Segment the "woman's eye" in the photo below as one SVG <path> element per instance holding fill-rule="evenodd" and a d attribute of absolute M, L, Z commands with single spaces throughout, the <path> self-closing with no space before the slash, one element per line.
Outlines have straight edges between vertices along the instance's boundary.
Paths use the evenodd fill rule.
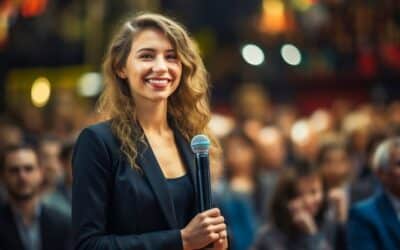
<path fill-rule="evenodd" d="M 153 55 L 149 54 L 144 54 L 140 55 L 140 58 L 145 59 L 152 59 L 153 57 Z"/>
<path fill-rule="evenodd" d="M 169 54 L 171 55 L 167 55 L 166 58 L 169 60 L 177 60 L 178 58 L 176 54 Z"/>

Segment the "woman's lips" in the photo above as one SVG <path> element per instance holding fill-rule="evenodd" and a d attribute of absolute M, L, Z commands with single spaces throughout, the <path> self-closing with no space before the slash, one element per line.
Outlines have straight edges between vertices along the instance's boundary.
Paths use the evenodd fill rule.
<path fill-rule="evenodd" d="M 145 82 L 149 84 L 155 88 L 160 89 L 165 88 L 171 81 L 170 79 L 164 78 L 162 79 L 146 79 L 146 81 Z"/>

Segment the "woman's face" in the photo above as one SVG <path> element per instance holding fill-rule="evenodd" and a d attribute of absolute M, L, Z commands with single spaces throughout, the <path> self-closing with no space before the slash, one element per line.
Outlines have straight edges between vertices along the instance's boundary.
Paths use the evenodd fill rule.
<path fill-rule="evenodd" d="M 133 41 L 131 49 L 127 59 L 126 64 L 120 73 L 121 77 L 128 80 L 132 95 L 136 102 L 146 101 L 145 100 L 154 102 L 165 101 L 177 88 L 180 82 L 182 71 L 182 65 L 175 49 L 167 37 L 160 31 L 156 29 L 145 29 L 139 33 Z"/>
<path fill-rule="evenodd" d="M 253 166 L 255 159 L 255 152 L 253 148 L 245 141 L 239 137 L 233 137 L 227 140 L 225 151 L 226 155 L 225 161 L 226 160 L 227 165 L 231 167 L 232 172 L 236 173 L 241 172 L 245 172 L 252 171 Z"/>
<path fill-rule="evenodd" d="M 301 177 L 297 182 L 296 188 L 298 193 L 298 200 L 302 203 L 302 208 L 309 212 L 314 218 L 321 208 L 323 200 L 323 190 L 321 178 L 316 175 Z"/>

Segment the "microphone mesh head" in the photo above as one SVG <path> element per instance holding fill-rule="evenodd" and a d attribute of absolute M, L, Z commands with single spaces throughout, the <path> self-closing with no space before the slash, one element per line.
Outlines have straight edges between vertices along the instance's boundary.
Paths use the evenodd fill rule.
<path fill-rule="evenodd" d="M 191 141 L 191 146 L 193 153 L 197 154 L 198 153 L 208 153 L 210 145 L 210 141 L 208 137 L 206 135 L 200 134 L 195 136 L 194 136 Z"/>

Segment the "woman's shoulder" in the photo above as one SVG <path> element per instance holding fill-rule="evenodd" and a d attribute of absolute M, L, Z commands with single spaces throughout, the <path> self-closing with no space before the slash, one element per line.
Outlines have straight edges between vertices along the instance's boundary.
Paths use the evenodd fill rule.
<path fill-rule="evenodd" d="M 119 147 L 118 139 L 116 137 L 112 131 L 111 127 L 111 123 L 110 119 L 105 121 L 99 122 L 88 126 L 82 129 L 78 137 L 78 141 L 81 140 L 94 140 L 105 144 L 110 146 Z"/>
<path fill-rule="evenodd" d="M 101 136 L 102 135 L 107 135 L 111 133 L 111 120 L 108 120 L 100 122 L 93 124 L 92 124 L 84 128 L 82 131 L 88 130 L 91 131 L 96 134 Z"/>

